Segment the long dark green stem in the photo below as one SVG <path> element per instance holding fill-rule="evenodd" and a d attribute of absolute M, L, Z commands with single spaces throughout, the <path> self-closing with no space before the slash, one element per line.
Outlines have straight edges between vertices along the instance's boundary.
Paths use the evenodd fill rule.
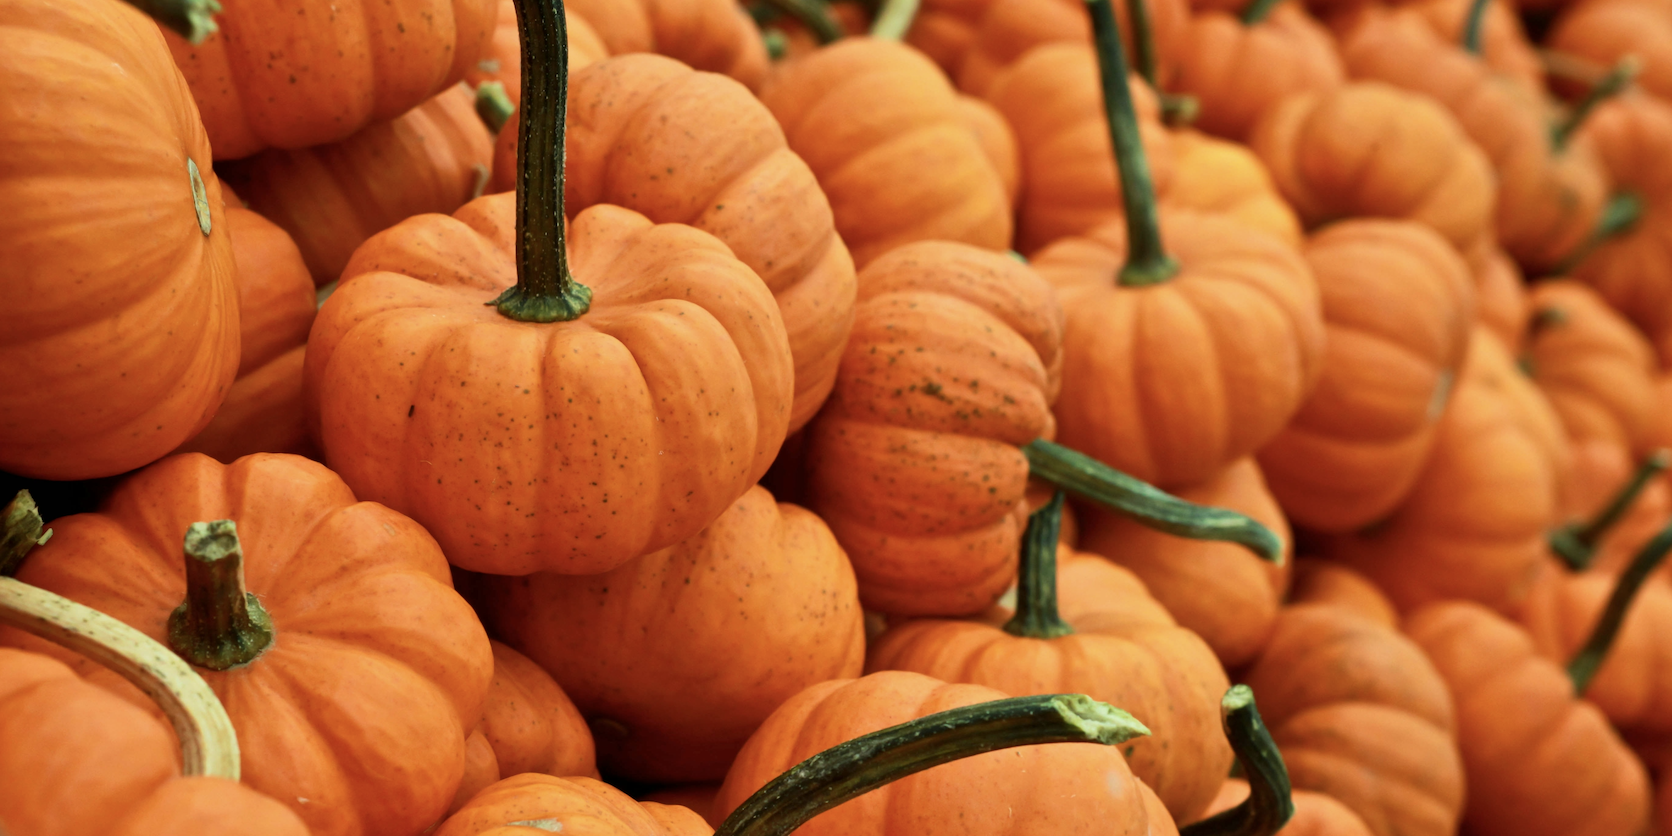
<path fill-rule="evenodd" d="M 29 490 L 20 490 L 0 513 L 0 576 L 13 576 L 29 552 L 36 546 L 45 544 L 52 537 L 52 530 L 43 531 L 43 519 Z"/>
<path fill-rule="evenodd" d="M 153 18 L 158 24 L 179 34 L 195 46 L 219 29 L 212 17 L 222 11 L 220 3 L 215 0 L 125 0 L 131 5 Z"/>
<path fill-rule="evenodd" d="M 1130 23 L 1133 29 L 1133 67 L 1139 75 L 1158 95 L 1161 91 L 1158 82 L 1158 62 L 1154 42 L 1153 27 L 1149 13 L 1147 0 L 1125 0 Z"/>
<path fill-rule="evenodd" d="M 487 81 L 476 88 L 474 107 L 479 117 L 492 133 L 498 134 L 516 111 L 516 106 L 511 100 L 503 83 L 496 81 Z"/>
<path fill-rule="evenodd" d="M 1272 836 L 1286 824 L 1294 812 L 1290 780 L 1282 756 L 1259 715 L 1252 690 L 1248 686 L 1239 684 L 1231 687 L 1221 700 L 1222 725 L 1240 767 L 1250 786 L 1250 797 L 1237 806 L 1181 828 L 1179 836 Z"/>
<path fill-rule="evenodd" d="M 1153 183 L 1142 142 L 1126 73 L 1127 61 L 1110 0 L 1087 0 L 1097 49 L 1105 114 L 1115 154 L 1128 233 L 1128 256 L 1117 281 L 1124 286 L 1143 286 L 1166 281 L 1178 272 L 1178 264 L 1163 248 Z"/>
<path fill-rule="evenodd" d="M 562 0 L 515 0 L 520 35 L 523 87 L 518 139 L 518 166 L 516 231 L 517 283 L 491 302 L 502 315 L 517 321 L 542 323 L 574 320 L 589 310 L 592 289 L 575 281 L 570 271 L 565 236 L 565 125 L 567 106 L 568 50 L 565 12 Z"/>
<path fill-rule="evenodd" d="M 1098 502 L 1151 528 L 1189 539 L 1225 541 L 1242 545 L 1264 559 L 1280 564 L 1283 560 L 1283 542 L 1271 530 L 1252 518 L 1234 511 L 1195 504 L 1176 497 L 1074 450 L 1042 439 L 1038 439 L 1021 448 L 1030 463 L 1030 473 L 1082 498 Z"/>
<path fill-rule="evenodd" d="M 1023 537 L 1018 577 L 1017 603 L 1014 615 L 1002 628 L 1009 634 L 1027 638 L 1046 639 L 1072 634 L 1074 629 L 1059 615 L 1057 593 L 1056 557 L 1064 495 L 1060 490 L 1050 502 L 1030 515 Z"/>
<path fill-rule="evenodd" d="M 1242 23 L 1247 26 L 1253 26 L 1264 20 L 1283 0 L 1255 0 L 1245 7 L 1239 17 Z"/>
<path fill-rule="evenodd" d="M 1668 525 L 1641 549 L 1622 573 L 1589 638 L 1569 662 L 1568 672 L 1576 694 L 1583 695 L 1604 661 L 1638 591 L 1651 574 L 1672 550 L 1672 525 Z"/>
<path fill-rule="evenodd" d="M 1467 13 L 1462 30 L 1461 45 L 1466 52 L 1475 55 L 1482 54 L 1485 14 L 1492 0 L 1473 0 Z"/>
<path fill-rule="evenodd" d="M 920 6 L 920 0 L 887 0 L 876 15 L 869 34 L 873 38 L 883 40 L 899 41 L 903 40 L 913 24 Z"/>
<path fill-rule="evenodd" d="M 1641 70 L 1641 62 L 1634 56 L 1628 55 L 1621 59 L 1610 72 L 1590 88 L 1582 99 L 1576 103 L 1565 119 L 1553 126 L 1551 140 L 1553 148 L 1558 152 L 1564 150 L 1571 137 L 1599 105 L 1618 95 L 1629 87 Z"/>
<path fill-rule="evenodd" d="M 764 0 L 765 5 L 799 22 L 813 34 L 817 42 L 822 45 L 831 43 L 841 38 L 846 34 L 842 25 L 835 17 L 824 0 Z"/>
<path fill-rule="evenodd" d="M 168 618 L 168 644 L 178 655 L 195 665 L 220 672 L 252 661 L 273 644 L 274 632 L 270 617 L 254 595 L 245 590 L 241 547 L 233 520 L 192 523 L 185 536 L 186 599 Z"/>
<path fill-rule="evenodd" d="M 1605 206 L 1594 230 L 1570 255 L 1559 264 L 1555 272 L 1559 275 L 1571 273 L 1580 263 L 1599 247 L 1611 239 L 1631 231 L 1643 216 L 1645 208 L 1642 198 L 1633 191 L 1621 191 L 1612 195 L 1609 201 Z"/>
<path fill-rule="evenodd" d="M 1648 455 L 1630 479 L 1592 519 L 1586 522 L 1569 523 L 1553 531 L 1548 538 L 1549 547 L 1569 568 L 1576 571 L 1586 569 L 1594 559 L 1597 542 L 1624 516 L 1652 479 L 1672 465 L 1672 452 L 1662 449 Z"/>
<path fill-rule="evenodd" d="M 1052 743 L 1083 742 L 1115 745 L 1148 733 L 1148 729 L 1126 712 L 1077 693 L 1004 699 L 945 711 L 865 735 L 812 756 L 770 782 L 745 801 L 715 831 L 716 836 L 784 836 L 818 814 L 879 787 L 938 765 L 1003 748 Z"/>

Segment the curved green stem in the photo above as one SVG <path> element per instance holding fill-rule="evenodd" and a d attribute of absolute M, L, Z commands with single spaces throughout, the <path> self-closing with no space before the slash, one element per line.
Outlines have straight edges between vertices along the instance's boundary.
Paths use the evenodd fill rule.
<path fill-rule="evenodd" d="M 1549 548 L 1571 569 L 1577 571 L 1587 568 L 1594 559 L 1597 543 L 1627 512 L 1652 479 L 1672 465 L 1672 452 L 1662 449 L 1649 454 L 1639 466 L 1634 474 L 1598 513 L 1590 521 L 1569 523 L 1551 532 L 1548 538 Z"/>
<path fill-rule="evenodd" d="M 1672 550 L 1672 525 L 1668 525 L 1641 549 L 1622 573 L 1596 624 L 1587 640 L 1569 662 L 1568 673 L 1574 687 L 1575 694 L 1582 696 L 1604 661 L 1637 593 L 1651 574 Z"/>
<path fill-rule="evenodd" d="M 1634 192 L 1622 191 L 1614 194 L 1605 205 L 1594 230 L 1572 253 L 1558 265 L 1555 272 L 1560 275 L 1570 273 L 1594 251 L 1609 240 L 1632 230 L 1645 212 L 1644 200 Z"/>
<path fill-rule="evenodd" d="M 1283 563 L 1283 542 L 1272 531 L 1256 520 L 1235 511 L 1198 505 L 1176 497 L 1074 450 L 1042 439 L 1038 439 L 1021 448 L 1030 465 L 1030 473 L 1080 497 L 1098 502 L 1151 528 L 1170 534 L 1191 539 L 1234 542 L 1247 548 L 1263 559 L 1279 564 Z"/>
<path fill-rule="evenodd" d="M 1264 20 L 1283 0 L 1255 0 L 1245 7 L 1239 16 L 1242 23 L 1247 26 L 1253 26 Z"/>
<path fill-rule="evenodd" d="M 1091 16 L 1098 58 L 1105 114 L 1114 150 L 1128 234 L 1128 257 L 1118 276 L 1119 285 L 1133 287 L 1165 282 L 1178 272 L 1178 264 L 1165 250 L 1162 244 L 1154 190 L 1126 75 L 1126 62 L 1118 24 L 1115 19 L 1110 0 L 1086 0 Z M 1131 6 L 1136 15 L 1141 3 Z"/>
<path fill-rule="evenodd" d="M 1148 733 L 1148 729 L 1126 712 L 1077 693 L 1004 699 L 941 712 L 856 738 L 808 758 L 765 785 L 733 811 L 715 832 L 715 836 L 784 836 L 818 814 L 879 787 L 938 765 L 1004 748 L 1051 743 L 1084 742 L 1115 745 Z"/>
<path fill-rule="evenodd" d="M 1180 836 L 1272 836 L 1286 824 L 1294 813 L 1290 780 L 1281 754 L 1258 713 L 1253 692 L 1248 686 L 1240 684 L 1230 687 L 1221 702 L 1222 724 L 1239 766 L 1250 785 L 1250 797 L 1237 806 L 1179 829 Z"/>
<path fill-rule="evenodd" d="M 1059 490 L 1049 503 L 1030 515 L 1023 537 L 1018 577 L 1017 603 L 1014 615 L 1003 627 L 1006 633 L 1024 638 L 1047 639 L 1073 634 L 1073 627 L 1062 619 L 1058 610 L 1056 560 L 1064 494 Z"/>
<path fill-rule="evenodd" d="M 492 133 L 498 134 L 516 111 L 516 106 L 511 100 L 503 83 L 498 81 L 487 81 L 476 87 L 474 105 L 476 113 Z"/>
<path fill-rule="evenodd" d="M 522 115 L 519 120 L 516 234 L 517 283 L 488 304 L 495 306 L 502 315 L 517 321 L 542 323 L 573 320 L 588 311 L 593 291 L 575 280 L 569 267 L 565 233 L 565 125 L 567 106 L 568 50 L 565 12 L 562 0 L 515 0 L 519 29 L 523 82 Z"/>
<path fill-rule="evenodd" d="M 869 34 L 873 38 L 882 40 L 901 41 L 905 38 L 914 21 L 920 6 L 920 0 L 887 0 L 876 15 Z"/>
<path fill-rule="evenodd" d="M 1576 104 L 1565 118 L 1552 127 L 1551 143 L 1557 152 L 1563 151 L 1572 136 L 1599 105 L 1618 95 L 1629 87 L 1641 70 L 1641 62 L 1634 56 L 1628 55 L 1621 59 L 1611 71 L 1589 89 L 1583 98 Z"/>
<path fill-rule="evenodd" d="M 1485 16 L 1491 0 L 1472 0 L 1462 30 L 1461 45 L 1466 52 L 1477 56 L 1482 54 Z"/>
<path fill-rule="evenodd" d="M 153 18 L 158 24 L 179 34 L 195 46 L 219 30 L 212 17 L 222 11 L 220 3 L 215 0 L 125 0 L 131 5 Z"/>
<path fill-rule="evenodd" d="M 185 601 L 171 613 L 167 623 L 169 646 L 187 662 L 220 672 L 251 662 L 273 644 L 274 632 L 271 619 L 256 597 L 245 590 L 241 547 L 233 520 L 192 523 L 185 536 L 185 570 L 187 590 Z"/>
<path fill-rule="evenodd" d="M 13 499 L 0 513 L 0 576 L 14 576 L 28 552 L 36 546 L 45 544 L 52 536 L 52 530 L 43 531 L 43 519 L 29 490 L 20 490 Z"/>
<path fill-rule="evenodd" d="M 835 17 L 824 0 L 763 0 L 766 6 L 799 22 L 812 33 L 820 45 L 828 44 L 840 39 L 846 34 L 842 25 Z"/>

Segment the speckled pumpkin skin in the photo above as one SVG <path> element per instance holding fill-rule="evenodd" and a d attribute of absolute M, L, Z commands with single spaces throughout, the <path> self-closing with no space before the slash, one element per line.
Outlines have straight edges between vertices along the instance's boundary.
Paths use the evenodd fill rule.
<path fill-rule="evenodd" d="M 379 234 L 356 252 L 345 281 L 321 309 L 310 338 L 306 372 L 310 408 L 326 457 L 358 493 L 409 514 L 430 529 L 456 566 L 501 575 L 547 570 L 591 575 L 691 536 L 714 519 L 764 473 L 782 441 L 790 410 L 792 377 L 787 337 L 768 288 L 716 238 L 682 224 L 658 224 L 621 207 L 601 205 L 580 213 L 569 226 L 572 272 L 595 292 L 590 311 L 573 322 L 541 324 L 513 322 L 486 304 L 514 282 L 514 192 L 476 199 L 451 216 L 422 215 Z"/>

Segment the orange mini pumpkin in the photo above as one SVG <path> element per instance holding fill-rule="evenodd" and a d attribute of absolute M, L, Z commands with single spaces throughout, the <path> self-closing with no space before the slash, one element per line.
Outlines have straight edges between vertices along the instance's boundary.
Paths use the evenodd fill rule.
<path fill-rule="evenodd" d="M 1158 193 L 1161 206 L 1189 209 L 1226 216 L 1271 235 L 1298 248 L 1302 246 L 1305 237 L 1298 217 L 1280 193 L 1262 161 L 1244 145 L 1212 137 L 1194 130 L 1182 129 L 1171 133 L 1170 152 L 1173 158 L 1171 173 L 1165 188 Z"/>
<path fill-rule="evenodd" d="M 1296 604 L 1323 604 L 1338 607 L 1363 618 L 1393 629 L 1399 628 L 1400 616 L 1394 606 L 1374 583 L 1359 573 L 1340 564 L 1316 558 L 1303 557 L 1294 562 L 1288 603 Z"/>
<path fill-rule="evenodd" d="M 1520 346 L 1529 321 L 1529 303 L 1525 280 L 1519 266 L 1488 237 L 1480 240 L 1464 253 L 1475 279 L 1476 319 L 1493 333 L 1503 346 Z"/>
<path fill-rule="evenodd" d="M 1312 237 L 1304 252 L 1321 289 L 1327 333 L 1322 376 L 1290 424 L 1258 453 L 1274 495 L 1293 520 L 1318 531 L 1346 532 L 1371 524 L 1393 511 L 1413 485 L 1426 462 L 1466 352 L 1473 323 L 1473 280 L 1465 263 L 1438 234 L 1415 222 L 1363 219 L 1334 223 Z"/>
<path fill-rule="evenodd" d="M 1664 0 L 1584 0 L 1568 5 L 1554 23 L 1547 38 L 1547 47 L 1565 54 L 1590 60 L 1601 66 L 1610 66 L 1628 55 L 1636 55 L 1643 63 L 1639 81 L 1645 89 L 1660 97 L 1672 96 L 1672 5 Z"/>
<path fill-rule="evenodd" d="M 961 90 L 986 98 L 997 79 L 1031 51 L 1047 44 L 1085 44 L 1092 40 L 1092 28 L 1084 0 L 987 0 L 975 28 L 974 35 L 956 68 L 948 71 Z M 1189 17 L 1189 6 L 1184 0 L 1142 0 L 1150 36 L 1145 37 L 1131 16 L 1130 0 L 1119 0 L 1113 4 L 1126 49 L 1134 58 L 1134 70 L 1147 81 L 1170 69 L 1184 43 L 1183 37 Z"/>
<path fill-rule="evenodd" d="M 725 74 L 756 90 L 769 72 L 767 50 L 753 21 L 733 0 L 568 0 L 566 7 L 586 19 L 613 56 L 634 53 L 660 53 L 698 70 Z"/>
<path fill-rule="evenodd" d="M 1595 247 L 1573 266 L 1572 276 L 1593 286 L 1617 310 L 1643 330 L 1657 344 L 1663 364 L 1672 354 L 1668 341 L 1672 334 L 1672 165 L 1663 151 L 1672 141 L 1672 106 L 1657 96 L 1629 92 L 1599 106 L 1579 130 L 1595 147 L 1614 182 L 1615 194 Z"/>
<path fill-rule="evenodd" d="M 1029 268 L 1003 255 L 952 242 L 920 242 L 890 252 L 861 271 L 856 320 L 830 401 L 806 432 L 805 465 L 809 506 L 825 518 L 853 561 L 862 600 L 871 608 L 898 614 L 960 615 L 981 611 L 1002 593 L 1014 576 L 1014 557 L 1026 513 L 1027 461 L 1018 447 L 1056 431 L 1049 407 L 1060 382 L 1062 314 L 1051 288 Z"/>
<path fill-rule="evenodd" d="M 239 329 L 233 253 L 219 184 L 210 167 L 210 148 L 181 75 L 170 60 L 156 24 L 127 4 L 108 0 L 6 0 L 0 7 L 0 50 L 13 57 L 0 70 L 0 133 L 9 161 L 0 177 L 0 195 L 11 208 L 0 223 L 0 250 L 4 250 L 6 303 L 0 323 L 0 366 L 7 370 L 0 402 L 0 470 L 59 481 L 118 474 L 154 461 L 202 430 L 227 393 L 237 370 Z"/>
<path fill-rule="evenodd" d="M 1601 440 L 1629 453 L 1645 451 L 1654 402 L 1652 378 L 1657 366 L 1652 347 L 1632 325 L 1614 311 L 1592 289 L 1574 281 L 1546 281 L 1532 287 L 1531 300 L 1533 323 L 1523 356 L 1526 369 L 1559 415 L 1569 436 L 1576 441 Z"/>

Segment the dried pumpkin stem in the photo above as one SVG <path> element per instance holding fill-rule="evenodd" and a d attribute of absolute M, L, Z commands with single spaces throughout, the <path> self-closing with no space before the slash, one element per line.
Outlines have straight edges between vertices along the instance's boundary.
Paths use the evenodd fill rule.
<path fill-rule="evenodd" d="M 1279 564 L 1283 563 L 1283 542 L 1277 535 L 1258 521 L 1236 511 L 1195 504 L 1172 495 L 1070 448 L 1038 438 L 1021 448 L 1029 463 L 1031 474 L 1080 497 L 1097 502 L 1146 526 L 1176 536 L 1192 539 L 1234 542 L 1247 548 L 1263 559 Z"/>
<path fill-rule="evenodd" d="M 220 672 L 252 661 L 273 644 L 274 634 L 271 619 L 256 597 L 245 590 L 241 547 L 233 520 L 192 523 L 185 536 L 186 599 L 168 618 L 168 644 L 186 662 Z"/>
<path fill-rule="evenodd" d="M 29 491 L 21 489 L 0 514 L 0 576 L 14 575 L 29 551 L 38 545 L 43 545 L 53 536 L 50 530 L 43 531 L 43 519 L 33 498 Z"/>
<path fill-rule="evenodd" d="M 876 15 L 869 34 L 873 38 L 882 40 L 901 41 L 905 38 L 915 20 L 920 7 L 920 0 L 887 0 Z"/>
<path fill-rule="evenodd" d="M 575 320 L 589 309 L 593 291 L 575 280 L 570 270 L 565 235 L 565 191 L 568 52 L 566 21 L 563 0 L 515 0 L 519 29 L 523 82 L 522 115 L 519 120 L 516 234 L 517 283 L 488 304 L 510 319 L 527 322 L 554 322 Z"/>
<path fill-rule="evenodd" d="M 1056 558 L 1064 494 L 1059 490 L 1047 504 L 1030 515 L 1023 537 L 1018 577 L 1017 603 L 1014 615 L 1003 627 L 1006 633 L 1024 638 L 1047 639 L 1073 634 L 1074 630 L 1060 615 L 1058 608 Z"/>
<path fill-rule="evenodd" d="M 1250 797 L 1235 807 L 1181 828 L 1179 836 L 1270 836 L 1282 828 L 1294 814 L 1290 781 L 1282 756 L 1258 712 L 1253 692 L 1248 686 L 1240 684 L 1231 687 L 1221 701 L 1222 723 L 1227 739 L 1250 786 Z"/>
<path fill-rule="evenodd" d="M 1572 136 L 1599 105 L 1617 96 L 1630 87 L 1641 70 L 1641 62 L 1635 55 L 1624 56 L 1601 80 L 1591 86 L 1583 98 L 1576 104 L 1565 118 L 1552 127 L 1551 146 L 1558 152 L 1564 150 Z"/>
<path fill-rule="evenodd" d="M 1590 521 L 1566 524 L 1552 532 L 1548 539 L 1550 549 L 1571 569 L 1576 571 L 1586 569 L 1594 559 L 1597 543 L 1629 510 L 1652 479 L 1672 465 L 1672 453 L 1662 448 L 1647 456 L 1630 479 Z"/>
<path fill-rule="evenodd" d="M 1141 286 L 1165 282 L 1178 272 L 1177 262 L 1166 253 L 1162 243 L 1154 190 L 1126 74 L 1127 61 L 1110 0 L 1087 0 L 1096 44 L 1106 119 L 1114 150 L 1128 233 L 1128 257 L 1119 274 L 1118 281 L 1122 286 Z"/>
<path fill-rule="evenodd" d="M 1472 0 L 1464 21 L 1461 37 L 1461 46 L 1467 52 L 1477 56 L 1482 53 L 1485 16 L 1491 0 Z"/>
<path fill-rule="evenodd" d="M 1264 20 L 1283 0 L 1255 0 L 1245 7 L 1239 16 L 1242 23 L 1246 26 L 1254 26 Z"/>
<path fill-rule="evenodd" d="M 897 780 L 941 764 L 1005 748 L 1053 743 L 1082 742 L 1115 745 L 1150 732 L 1127 712 L 1077 693 L 1003 699 L 944 711 L 855 738 L 804 760 L 761 788 L 737 808 L 715 831 L 715 836 L 784 836 L 821 812 Z"/>
<path fill-rule="evenodd" d="M 823 0 L 762 0 L 765 6 L 797 21 L 814 35 L 816 41 L 822 46 L 843 38 L 846 33 L 842 25 Z"/>
<path fill-rule="evenodd" d="M 212 17 L 222 11 L 220 3 L 215 0 L 125 0 L 131 5 L 153 18 L 158 24 L 179 34 L 195 46 L 219 30 Z"/>
<path fill-rule="evenodd" d="M 1603 664 L 1636 595 L 1648 578 L 1672 550 L 1672 525 L 1668 525 L 1646 544 L 1641 549 L 1622 573 L 1596 624 L 1586 642 L 1569 662 L 1568 673 L 1577 695 L 1583 695 L 1597 672 Z"/>
<path fill-rule="evenodd" d="M 498 134 L 516 111 L 516 106 L 511 100 L 503 83 L 498 81 L 487 81 L 476 87 L 474 105 L 476 113 L 492 133 Z"/>

